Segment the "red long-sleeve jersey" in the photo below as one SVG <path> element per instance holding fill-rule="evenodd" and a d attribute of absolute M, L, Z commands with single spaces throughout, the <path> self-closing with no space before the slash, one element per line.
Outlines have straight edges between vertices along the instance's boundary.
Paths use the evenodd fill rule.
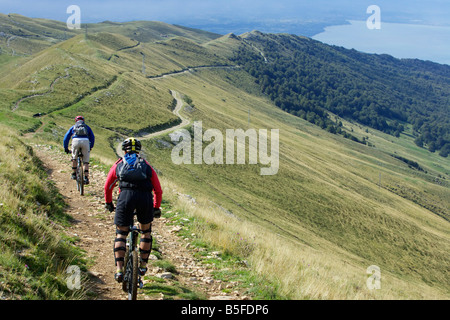
<path fill-rule="evenodd" d="M 124 160 L 120 158 L 111 168 L 109 172 L 104 186 L 105 202 L 108 203 L 112 202 L 112 193 L 114 188 L 117 184 L 118 180 L 116 170 L 118 164 Z M 152 184 L 153 188 L 154 195 L 154 208 L 160 208 L 162 199 L 162 190 L 157 174 L 147 161 L 146 162 L 150 167 L 152 172 L 150 180 Z"/>

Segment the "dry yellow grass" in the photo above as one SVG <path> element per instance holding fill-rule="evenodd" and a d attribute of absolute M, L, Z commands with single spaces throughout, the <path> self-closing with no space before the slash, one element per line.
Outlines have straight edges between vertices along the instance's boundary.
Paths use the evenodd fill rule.
<path fill-rule="evenodd" d="M 381 269 L 381 289 L 370 290 L 367 286 L 367 282 L 371 274 L 367 274 L 367 266 L 362 268 L 362 262 L 360 258 L 342 251 L 335 254 L 330 251 L 316 250 L 306 245 L 302 245 L 251 222 L 240 219 L 227 213 L 210 199 L 202 198 L 195 198 L 195 202 L 184 196 L 184 191 L 168 179 L 162 178 L 165 198 L 170 200 L 174 206 L 174 210 L 182 211 L 191 216 L 205 221 L 196 230 L 206 242 L 245 258 L 248 262 L 252 270 L 276 283 L 280 289 L 279 293 L 294 300 L 309 299 L 422 299 L 448 299 L 446 292 L 409 279 L 403 279 L 385 270 Z M 208 228 L 212 224 L 216 228 Z"/>

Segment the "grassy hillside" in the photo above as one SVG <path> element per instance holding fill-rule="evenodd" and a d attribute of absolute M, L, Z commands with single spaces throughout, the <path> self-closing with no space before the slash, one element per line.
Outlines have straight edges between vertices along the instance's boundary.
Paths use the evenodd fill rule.
<path fill-rule="evenodd" d="M 128 135 L 140 135 L 177 124 L 180 120 L 171 111 L 174 105 L 170 90 L 180 91 L 188 102 L 181 113 L 192 121 L 187 128 L 192 133 L 192 122 L 202 120 L 203 132 L 212 127 L 225 134 L 225 129 L 280 129 L 279 171 L 275 176 L 260 176 L 262 164 L 252 165 L 201 164 L 175 165 L 171 160 L 172 142 L 169 135 L 144 140 L 144 153 L 157 170 L 171 194 L 189 194 L 197 200 L 195 204 L 180 201 L 180 205 L 191 215 L 206 221 L 195 231 L 213 245 L 235 252 L 263 277 L 278 285 L 281 296 L 296 299 L 369 299 L 448 298 L 450 293 L 448 272 L 450 244 L 449 180 L 450 166 L 448 159 L 418 147 L 414 142 L 413 127 L 406 125 L 404 131 L 396 137 L 329 113 L 330 120 L 342 123 L 342 128 L 356 137 L 371 142 L 365 145 L 328 132 L 301 118 L 278 109 L 271 98 L 263 93 L 253 77 L 242 68 L 222 68 L 234 64 L 230 59 L 240 50 L 252 51 L 264 61 L 264 51 L 244 36 L 227 35 L 223 37 L 175 26 L 146 22 L 119 24 L 106 22 L 88 26 L 88 36 L 82 33 L 28 56 L 12 57 L 8 54 L 0 62 L 0 123 L 12 127 L 34 139 L 50 141 L 61 146 L 62 136 L 72 124 L 74 115 L 83 114 L 97 136 L 93 157 L 107 164 L 114 163 L 116 143 Z M 381 267 L 382 289 L 372 291 L 367 288 L 367 268 L 373 264 Z M 335 60 L 326 63 L 333 65 L 341 63 Z M 32 118 L 39 111 L 42 117 Z M 144 57 L 145 73 L 142 67 Z"/>
<path fill-rule="evenodd" d="M 136 21 L 121 23 L 116 23 L 109 21 L 103 21 L 105 22 L 94 24 L 88 24 L 88 32 L 91 31 L 95 33 L 100 32 L 109 32 L 123 35 L 127 37 L 138 41 L 147 43 L 161 40 L 165 40 L 178 37 L 182 37 L 198 43 L 206 42 L 219 37 L 221 35 L 205 31 L 181 26 L 167 24 L 167 23 L 155 21 Z"/>
<path fill-rule="evenodd" d="M 347 279 L 348 274 L 344 267 L 348 263 L 360 270 L 349 273 L 360 278 L 347 283 L 359 288 L 364 287 L 364 269 L 373 264 L 378 265 L 390 277 L 394 277 L 387 290 L 379 295 L 383 297 L 405 297 L 399 288 L 410 283 L 422 282 L 431 287 L 441 288 L 423 295 L 421 286 L 407 292 L 412 296 L 421 297 L 447 292 L 449 235 L 448 188 L 433 181 L 439 174 L 431 169 L 429 175 L 421 175 L 387 153 L 393 143 L 384 135 L 377 133 L 376 150 L 327 133 L 303 120 L 279 111 L 265 98 L 258 98 L 236 88 L 234 84 L 247 76 L 237 72 L 202 71 L 193 76 L 185 75 L 165 81 L 166 85 L 175 88 L 192 99 L 195 107 L 190 116 L 194 119 L 203 121 L 203 129 L 217 128 L 225 132 L 226 128 L 247 128 L 249 109 L 252 128 L 280 128 L 280 170 L 276 176 L 259 176 L 260 165 L 188 165 L 174 166 L 169 160 L 171 155 L 165 144 L 157 140 L 145 144 L 151 155 L 151 161 L 156 167 L 195 197 L 206 197 L 241 219 L 261 226 L 293 246 L 281 260 L 274 260 L 274 252 L 268 251 L 260 254 L 254 263 L 269 273 L 279 267 L 302 284 L 302 264 L 299 260 L 320 256 L 321 268 L 336 268 L 337 273 Z M 330 272 L 324 272 L 307 280 L 309 292 L 303 285 L 299 288 L 289 283 L 283 289 L 296 297 L 327 297 L 314 286 L 323 286 Z M 351 298 L 358 291 L 340 291 L 330 282 L 325 292 L 333 292 L 332 297 Z M 411 139 L 401 138 L 404 147 L 397 146 L 396 153 L 408 155 L 415 147 Z M 420 194 L 439 209 L 434 212 L 426 209 L 424 203 L 414 203 L 411 198 L 421 198 Z M 283 268 L 287 262 L 299 263 L 299 273 Z M 434 156 L 432 162 L 437 166 L 439 162 L 448 173 L 449 165 Z M 391 190 L 399 186 L 403 189 L 403 198 Z M 367 292 L 357 295 L 372 296 Z"/>
<path fill-rule="evenodd" d="M 77 30 L 71 30 L 67 28 L 66 23 L 58 21 L 43 19 L 30 18 L 17 14 L 6 14 L 0 13 L 0 52 L 13 56 L 29 56 L 60 42 L 71 38 L 76 35 L 85 34 L 87 27 L 88 34 L 109 33 L 113 33 L 135 41 L 147 43 L 181 37 L 200 44 L 220 37 L 220 35 L 209 32 L 155 21 L 137 21 L 122 23 L 115 23 L 110 21 L 94 24 L 82 24 L 81 29 Z"/>
<path fill-rule="evenodd" d="M 16 132 L 0 127 L 2 138 L 0 145 L 0 182 L 1 186 L 0 221 L 0 298 L 5 299 L 71 299 L 80 297 L 80 292 L 68 290 L 66 284 L 66 270 L 69 265 L 74 264 L 83 267 L 86 263 L 82 258 L 82 252 L 73 245 L 74 240 L 64 235 L 64 226 L 68 224 L 69 217 L 64 214 L 64 202 L 54 186 L 47 179 L 47 175 L 40 162 L 33 154 L 31 148 L 18 139 Z"/>
<path fill-rule="evenodd" d="M 73 36 L 75 32 L 67 29 L 66 24 L 61 22 L 43 19 L 33 19 L 16 14 L 7 14 L 0 13 L 1 34 L 0 39 L 0 49 L 3 54 L 7 54 L 13 56 L 29 56 Z"/>

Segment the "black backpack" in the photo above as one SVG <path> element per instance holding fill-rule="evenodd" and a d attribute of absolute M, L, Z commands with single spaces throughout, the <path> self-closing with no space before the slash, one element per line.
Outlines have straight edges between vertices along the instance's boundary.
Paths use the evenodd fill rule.
<path fill-rule="evenodd" d="M 150 189 L 150 191 L 153 189 L 148 174 L 152 175 L 148 165 L 144 159 L 138 156 L 137 156 L 136 160 L 132 166 L 123 157 L 122 161 L 117 164 L 116 173 L 117 177 L 119 181 L 119 188 L 146 189 Z"/>
<path fill-rule="evenodd" d="M 76 136 L 81 137 L 79 136 L 86 137 L 88 136 L 88 129 L 86 124 L 82 121 L 79 121 L 75 124 L 74 128 L 74 132 Z"/>

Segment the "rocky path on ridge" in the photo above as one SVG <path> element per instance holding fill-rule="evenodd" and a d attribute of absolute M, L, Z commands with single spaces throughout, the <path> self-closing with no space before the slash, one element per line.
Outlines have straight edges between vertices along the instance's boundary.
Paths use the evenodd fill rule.
<path fill-rule="evenodd" d="M 121 285 L 115 282 L 113 278 L 115 270 L 113 254 L 113 243 L 115 236 L 115 228 L 113 221 L 114 213 L 110 213 L 104 209 L 103 187 L 106 179 L 106 174 L 94 166 L 90 169 L 90 185 L 85 187 L 85 196 L 80 196 L 76 189 L 75 182 L 70 179 L 71 164 L 69 156 L 49 146 L 31 144 L 36 156 L 40 158 L 49 175 L 68 205 L 67 212 L 74 219 L 70 228 L 66 229 L 67 235 L 77 237 L 76 245 L 85 251 L 85 257 L 89 260 L 88 281 L 83 284 L 93 299 L 106 300 L 120 300 L 127 299 L 127 295 L 121 290 Z M 177 235 L 177 230 L 169 223 L 169 219 L 163 218 L 154 220 L 153 227 L 153 235 L 157 240 L 162 258 L 171 261 L 178 273 L 171 274 L 158 267 L 154 267 L 150 260 L 147 275 L 163 279 L 165 285 L 177 284 L 196 292 L 211 300 L 231 300 L 250 299 L 237 290 L 233 289 L 235 284 L 215 280 L 212 275 L 213 267 L 201 263 L 201 259 L 195 258 L 193 248 L 188 241 Z M 138 299 L 143 300 L 157 300 L 166 298 L 163 293 L 148 295 L 139 290 Z M 144 280 L 144 285 L 151 285 L 153 280 Z M 118 197 L 116 192 L 114 198 Z"/>

